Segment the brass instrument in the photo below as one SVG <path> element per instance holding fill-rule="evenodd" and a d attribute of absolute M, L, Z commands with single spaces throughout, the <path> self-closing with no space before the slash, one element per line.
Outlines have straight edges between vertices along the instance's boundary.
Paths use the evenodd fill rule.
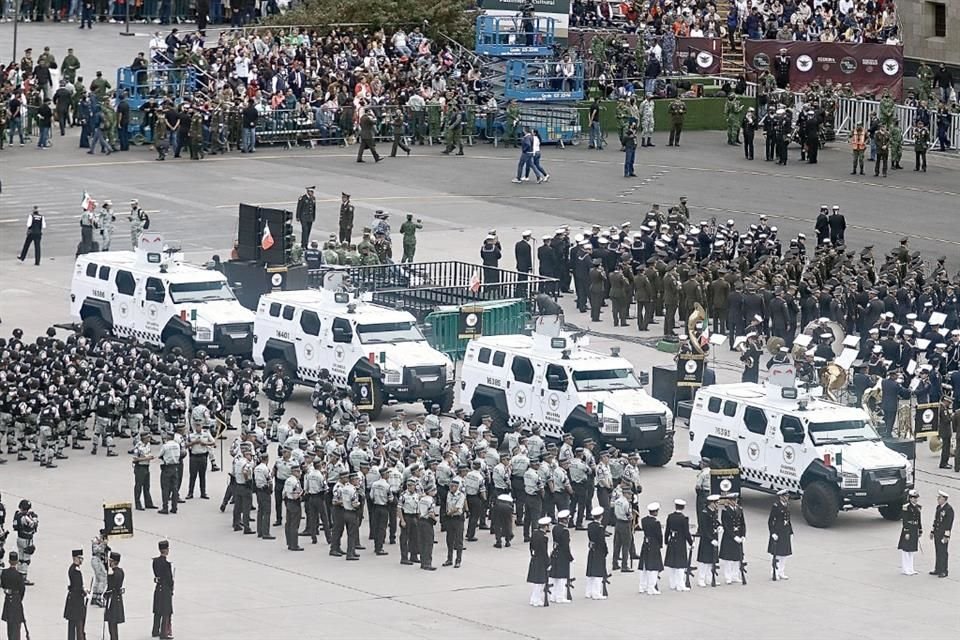
<path fill-rule="evenodd" d="M 784 339 L 778 336 L 773 336 L 767 341 L 766 348 L 767 352 L 773 355 L 777 355 L 781 347 L 785 346 L 785 342 Z"/>
<path fill-rule="evenodd" d="M 834 337 L 831 347 L 835 355 L 840 355 L 844 349 L 843 341 L 846 336 L 846 332 L 838 322 L 831 320 L 821 324 L 819 320 L 813 320 L 804 328 L 803 333 L 811 336 L 815 339 L 814 344 L 819 337 L 819 334 L 824 332 L 824 329 L 828 329 Z"/>
<path fill-rule="evenodd" d="M 843 388 L 847 382 L 847 373 L 841 366 L 834 362 L 830 362 L 827 366 L 823 368 L 820 374 L 820 383 L 824 390 L 824 394 L 832 401 L 837 402 L 836 391 Z"/>
<path fill-rule="evenodd" d="M 705 353 L 700 343 L 703 333 L 700 326 L 706 318 L 706 312 L 703 306 L 699 303 L 694 303 L 694 309 L 688 318 L 687 324 L 688 332 L 688 339 L 693 350 L 697 354 L 703 356 Z"/>
<path fill-rule="evenodd" d="M 869 415 L 871 424 L 878 425 L 882 425 L 884 420 L 881 408 L 881 400 L 882 394 L 879 382 L 864 393 L 862 398 L 861 407 Z"/>

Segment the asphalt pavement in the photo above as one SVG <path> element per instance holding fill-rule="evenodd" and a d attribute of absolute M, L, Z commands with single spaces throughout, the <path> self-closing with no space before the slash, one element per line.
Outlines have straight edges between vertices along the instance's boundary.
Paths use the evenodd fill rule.
<path fill-rule="evenodd" d="M 20 325 L 30 336 L 68 318 L 68 292 L 83 191 L 100 201 L 110 198 L 121 215 L 135 196 L 151 214 L 153 228 L 181 244 L 193 261 L 228 253 L 236 230 L 238 202 L 291 207 L 306 185 L 316 185 L 319 216 L 312 237 L 321 239 L 335 229 L 340 191 L 353 193 L 358 227 L 377 209 L 389 210 L 395 229 L 407 211 L 424 220 L 417 258 L 477 261 L 482 235 L 494 227 L 505 244 L 503 267 L 513 268 L 511 247 L 524 228 L 547 234 L 560 225 L 639 223 L 653 202 L 666 208 L 687 194 L 693 219 L 734 219 L 740 228 L 766 213 L 785 239 L 801 231 L 810 237 L 819 204 L 838 204 L 847 216 L 850 245 L 875 244 L 877 254 L 895 246 L 902 236 L 931 259 L 944 254 L 956 269 L 960 237 L 954 227 L 959 191 L 953 160 L 932 157 L 927 174 L 896 170 L 886 179 L 849 176 L 849 152 L 838 142 L 823 152 L 818 166 L 792 162 L 783 168 L 760 160 L 749 162 L 718 133 L 685 133 L 681 146 L 638 150 L 637 179 L 622 178 L 622 156 L 614 147 L 602 152 L 544 147 L 543 164 L 552 175 L 548 184 L 511 184 L 517 151 L 482 145 L 467 148 L 465 157 L 444 157 L 437 146 L 414 147 L 413 156 L 357 165 L 354 147 L 291 151 L 263 146 L 255 154 L 158 161 L 146 147 L 105 157 L 84 155 L 74 129 L 43 152 L 31 146 L 0 151 L 0 314 L 3 334 Z M 917 561 L 919 576 L 899 575 L 898 524 L 882 520 L 875 510 L 843 513 L 829 531 L 808 527 L 794 503 L 795 553 L 788 563 L 789 582 L 770 582 L 765 520 L 772 500 L 763 494 L 746 493 L 748 583 L 652 597 L 637 595 L 638 574 L 614 574 L 607 602 L 585 601 L 581 596 L 587 549 L 585 533 L 572 534 L 577 597 L 572 605 L 530 608 L 525 580 L 528 551 L 518 538 L 511 549 L 495 550 L 486 532 L 467 547 L 462 568 L 429 573 L 400 565 L 398 547 L 388 546 L 389 556 L 373 557 L 370 545 L 359 562 L 346 564 L 309 543 L 304 553 L 287 553 L 281 539 L 269 542 L 231 533 L 229 516 L 216 509 L 227 476 L 209 473 L 211 501 L 191 500 L 175 516 L 136 512 L 134 538 L 115 542 L 127 574 L 125 638 L 147 638 L 153 583 L 149 565 L 159 539 L 169 538 L 176 575 L 174 630 L 179 638 L 221 639 L 346 634 L 353 636 L 500 638 L 682 636 L 802 638 L 815 634 L 839 638 L 947 638 L 956 636 L 958 579 L 930 577 L 934 549 L 925 540 Z M 76 451 L 55 470 L 13 460 L 0 468 L 0 490 L 9 515 L 21 497 L 31 498 L 41 520 L 26 606 L 32 637 L 41 640 L 62 636 L 65 624 L 60 618 L 70 548 L 86 548 L 101 525 L 101 503 L 130 500 L 133 480 L 128 458 L 108 459 Z M 66 26 L 21 25 L 21 46 L 75 46 L 85 71 L 132 58 L 145 39 L 116 37 L 117 28 L 98 26 L 91 35 Z M 641 469 L 642 503 L 658 500 L 666 509 L 679 496 L 693 506 L 694 473 L 672 465 Z M 670 356 L 636 343 L 636 330 L 612 327 L 607 314 L 592 343 L 600 350 L 616 345 L 640 369 L 670 362 Z M 960 500 L 960 476 L 937 469 L 934 455 L 920 446 L 918 485 L 922 495 L 924 530 L 929 530 L 936 488 L 945 488 Z M 16 262 L 31 206 L 37 205 L 48 218 L 41 267 Z M 721 383 L 740 377 L 728 352 L 721 347 L 716 365 Z M 299 388 L 287 413 L 309 420 L 309 391 Z M 125 215 L 119 216 L 115 246 L 129 243 Z M 687 431 L 678 430 L 676 461 L 686 457 Z M 9 50 L 10 24 L 0 25 L 0 52 Z M 87 633 L 99 632 L 98 609 L 90 609 Z M 585 324 L 564 296 L 568 321 Z M 442 560 L 446 550 L 440 534 L 435 556 Z M 159 469 L 153 469 L 153 492 L 159 494 Z"/>

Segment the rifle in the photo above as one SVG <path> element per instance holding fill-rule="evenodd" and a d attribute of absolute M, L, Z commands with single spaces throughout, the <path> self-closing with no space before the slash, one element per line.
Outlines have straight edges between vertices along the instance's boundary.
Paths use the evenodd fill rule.
<path fill-rule="evenodd" d="M 31 636 L 27 623 L 26 619 L 24 614 L 22 623 L 24 628 L 26 640 L 31 640 Z"/>
<path fill-rule="evenodd" d="M 777 562 L 776 555 L 772 555 L 772 562 L 771 560 L 772 568 L 772 581 L 778 581 L 777 572 Z"/>
<path fill-rule="evenodd" d="M 575 578 L 566 578 L 566 596 L 567 600 L 572 600 L 572 588 L 574 581 L 575 583 Z"/>
<path fill-rule="evenodd" d="M 714 547 L 713 558 L 713 562 L 711 568 L 711 587 L 716 587 L 717 583 L 719 552 L 719 545 Z"/>
<path fill-rule="evenodd" d="M 743 586 L 747 586 L 747 563 L 744 558 L 743 548 L 741 542 L 741 549 L 739 565 L 740 571 L 741 582 Z"/>
<path fill-rule="evenodd" d="M 691 586 L 691 579 L 693 575 L 694 571 L 693 567 L 691 566 L 692 562 L 692 558 L 695 544 L 691 544 L 688 553 L 688 560 L 687 565 L 684 572 L 685 574 L 685 585 L 688 590 Z M 695 540 L 700 537 L 698 532 L 691 537 Z"/>
<path fill-rule="evenodd" d="M 602 592 L 604 597 L 608 597 L 608 590 L 607 586 L 610 582 L 609 578 L 611 574 L 606 574 L 602 580 Z"/>
<path fill-rule="evenodd" d="M 547 578 L 543 586 L 544 600 L 543 607 L 549 607 L 549 595 L 551 591 L 551 585 L 550 580 L 551 579 Z"/>

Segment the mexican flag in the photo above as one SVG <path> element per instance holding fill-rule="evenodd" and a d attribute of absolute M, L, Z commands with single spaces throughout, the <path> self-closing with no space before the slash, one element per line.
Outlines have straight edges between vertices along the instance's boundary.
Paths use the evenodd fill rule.
<path fill-rule="evenodd" d="M 91 198 L 87 192 L 84 192 L 82 197 L 81 208 L 82 211 L 91 212 L 95 210 L 96 206 L 96 202 Z"/>
<path fill-rule="evenodd" d="M 265 223 L 261 242 L 261 246 L 262 250 L 268 250 L 274 245 L 274 241 L 273 237 L 269 228 L 269 224 Z"/>

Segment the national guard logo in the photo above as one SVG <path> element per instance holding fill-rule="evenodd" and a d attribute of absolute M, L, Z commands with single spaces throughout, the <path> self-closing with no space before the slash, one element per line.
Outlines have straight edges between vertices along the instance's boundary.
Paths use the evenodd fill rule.
<path fill-rule="evenodd" d="M 463 340 L 468 340 L 483 335 L 483 307 L 473 306 L 460 307 L 458 319 L 458 339 Z"/>
<path fill-rule="evenodd" d="M 343 361 L 344 357 L 344 351 L 343 347 L 338 345 L 335 349 L 334 354 L 337 361 Z"/>
<path fill-rule="evenodd" d="M 147 309 L 148 315 L 151 320 L 155 320 L 158 314 L 158 310 L 155 304 L 150 304 Z"/>
<path fill-rule="evenodd" d="M 793 464 L 796 455 L 794 448 L 790 446 L 786 446 L 783 451 L 783 461 L 787 464 Z"/>
<path fill-rule="evenodd" d="M 697 361 L 691 360 L 687 360 L 684 365 L 684 370 L 689 374 L 694 374 L 697 370 L 698 366 Z"/>
<path fill-rule="evenodd" d="M 930 423 L 933 421 L 934 413 L 932 409 L 925 409 L 922 414 L 922 418 L 924 423 Z"/>
<path fill-rule="evenodd" d="M 915 422 L 915 431 L 918 435 L 924 433 L 937 431 L 937 426 L 939 414 L 939 403 L 924 403 L 916 405 Z"/>
<path fill-rule="evenodd" d="M 548 398 L 548 405 L 551 411 L 557 411 L 559 407 L 560 401 L 559 397 L 557 393 L 551 393 Z"/>
<path fill-rule="evenodd" d="M 720 488 L 722 493 L 728 493 L 731 491 L 733 484 L 729 478 L 723 478 L 720 482 Z"/>
<path fill-rule="evenodd" d="M 810 71 L 813 67 L 813 59 L 808 55 L 804 54 L 797 57 L 796 64 L 797 69 L 801 72 L 805 73 Z"/>
<path fill-rule="evenodd" d="M 134 533 L 133 524 L 133 506 L 130 502 L 123 503 L 103 504 L 103 515 L 104 527 L 110 537 L 132 537 Z"/>
<path fill-rule="evenodd" d="M 280 287 L 283 282 L 283 277 L 281 273 L 274 273 L 271 277 L 271 283 L 273 287 Z"/>
<path fill-rule="evenodd" d="M 848 75 L 853 73 L 857 70 L 858 64 L 855 58 L 848 56 L 844 56 L 840 61 L 839 65 L 841 72 Z"/>
<path fill-rule="evenodd" d="M 358 410 L 363 411 L 372 410 L 374 407 L 374 395 L 373 382 L 370 377 L 359 377 L 354 379 L 353 387 L 354 391 L 355 405 Z"/>
<path fill-rule="evenodd" d="M 770 60 L 769 56 L 765 53 L 757 53 L 753 58 L 752 65 L 756 70 L 761 72 L 770 69 Z"/>
<path fill-rule="evenodd" d="M 466 326 L 471 327 L 475 327 L 478 321 L 479 316 L 475 313 L 468 313 L 465 319 Z"/>
<path fill-rule="evenodd" d="M 708 69 L 713 65 L 714 61 L 714 56 L 710 53 L 705 51 L 701 51 L 696 57 L 696 62 L 699 67 L 703 69 Z"/>
<path fill-rule="evenodd" d="M 885 59 L 882 64 L 882 69 L 884 73 L 889 76 L 895 76 L 900 70 L 900 65 L 898 61 L 894 59 Z"/>
<path fill-rule="evenodd" d="M 129 314 L 129 309 L 127 303 L 123 302 L 125 303 L 121 303 L 119 307 L 120 315 L 125 317 Z"/>
<path fill-rule="evenodd" d="M 515 397 L 515 401 L 518 407 L 522 407 L 526 404 L 526 399 L 525 394 L 521 391 L 517 391 Z"/>
<path fill-rule="evenodd" d="M 760 446 L 754 442 L 750 443 L 747 449 L 747 453 L 749 458 L 754 461 L 758 459 L 760 455 Z"/>
<path fill-rule="evenodd" d="M 314 347 L 310 344 L 306 344 L 304 348 L 304 354 L 307 359 L 312 359 L 314 354 Z"/>

